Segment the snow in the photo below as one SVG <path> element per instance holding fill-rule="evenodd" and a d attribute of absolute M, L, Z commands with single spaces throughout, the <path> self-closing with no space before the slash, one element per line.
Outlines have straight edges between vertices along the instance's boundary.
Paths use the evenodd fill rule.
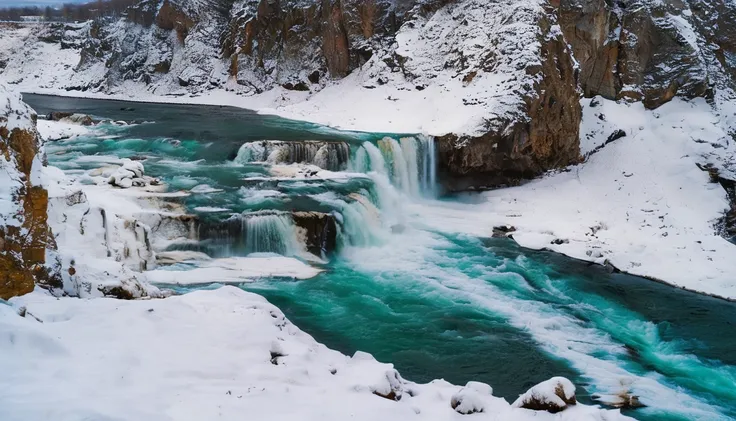
<path fill-rule="evenodd" d="M 209 260 L 205 261 L 195 268 L 187 270 L 173 270 L 163 269 L 148 271 L 145 274 L 149 282 L 157 284 L 183 285 L 217 283 L 236 283 L 249 282 L 261 277 L 284 277 L 296 279 L 308 279 L 320 274 L 321 270 L 310 266 L 294 258 L 277 255 L 251 255 L 247 257 L 234 257 Z"/>
<path fill-rule="evenodd" d="M 545 405 L 549 405 L 560 408 L 564 408 L 568 406 L 568 402 L 575 397 L 575 386 L 568 379 L 561 377 L 554 377 L 535 386 L 519 397 L 511 406 L 519 408 L 530 402 L 537 402 Z"/>
<path fill-rule="evenodd" d="M 290 323 L 278 309 L 261 297 L 230 286 L 157 300 L 135 300 L 55 298 L 40 290 L 11 300 L 8 306 L 0 304 L 0 391 L 0 420 L 15 421 L 34 419 L 75 420 L 200 420 L 205 419 L 242 420 L 244 415 L 256 420 L 446 420 L 460 417 L 450 406 L 451 397 L 461 389 L 441 380 L 422 385 L 403 379 L 390 364 L 380 363 L 364 352 L 350 358 L 325 347 Z M 615 411 L 605 411 L 592 406 L 575 405 L 558 414 L 513 408 L 507 401 L 487 394 L 477 394 L 487 416 L 502 420 L 614 421 L 631 419 Z M 373 394 L 390 388 L 406 391 L 399 402 Z"/>
<path fill-rule="evenodd" d="M 611 133 L 621 128 L 627 135 L 610 143 L 590 156 L 585 163 L 529 182 L 521 186 L 491 191 L 472 197 L 476 204 L 445 204 L 433 206 L 415 206 L 414 210 L 426 223 L 438 229 L 491 237 L 494 226 L 508 225 L 516 228 L 512 238 L 526 248 L 551 250 L 579 259 L 603 264 L 608 263 L 625 272 L 657 279 L 682 288 L 736 300 L 736 262 L 733 258 L 735 246 L 717 234 L 714 225 L 729 205 L 726 194 L 719 184 L 710 182 L 708 173 L 699 169 L 697 164 L 706 164 L 715 152 L 717 157 L 728 156 L 733 147 L 712 108 L 702 99 L 687 101 L 676 99 L 653 111 L 645 110 L 640 103 L 627 104 L 595 98 L 599 106 L 591 107 L 589 98 L 582 100 L 584 115 L 581 130 L 582 153 L 587 153 L 604 144 Z"/>
<path fill-rule="evenodd" d="M 11 226 L 21 226 L 23 222 L 23 205 L 12 199 L 25 184 L 25 177 L 18 168 L 16 155 L 3 139 L 0 139 L 4 149 L 9 149 L 8 156 L 0 156 L 0 228 Z M 22 130 L 35 131 L 31 118 L 32 110 L 22 102 L 19 95 L 0 82 L 0 127 L 5 127 L 11 134 L 15 129 Z M 39 181 L 37 176 L 39 166 L 38 158 L 34 158 L 31 174 L 31 186 Z"/>

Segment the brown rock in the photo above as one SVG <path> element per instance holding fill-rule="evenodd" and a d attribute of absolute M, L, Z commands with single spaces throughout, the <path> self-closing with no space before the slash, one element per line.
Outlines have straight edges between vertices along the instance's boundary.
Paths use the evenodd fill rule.
<path fill-rule="evenodd" d="M 322 49 L 327 65 L 328 70 L 333 77 L 345 77 L 349 72 L 349 43 L 341 6 L 341 1 L 329 0 L 322 0 L 322 22 L 323 26 L 322 43 Z"/>
<path fill-rule="evenodd" d="M 14 216 L 20 225 L 0 226 L 0 298 L 5 299 L 30 292 L 34 287 L 34 283 L 52 287 L 62 286 L 55 267 L 46 265 L 46 250 L 55 246 L 47 224 L 48 192 L 40 186 L 32 185 L 31 172 L 34 160 L 39 152 L 40 138 L 34 127 L 26 128 L 15 127 L 10 131 L 7 125 L 7 115 L 0 114 L 0 152 L 2 156 L 0 166 L 9 166 L 8 171 L 18 171 L 21 175 L 11 187 L 13 191 L 13 199 L 17 205 L 18 213 Z M 0 109 L 0 113 L 4 112 L 18 113 L 22 119 L 25 112 L 30 124 L 35 124 L 35 117 L 29 108 L 18 110 Z"/>
<path fill-rule="evenodd" d="M 155 19 L 156 25 L 160 28 L 166 30 L 175 30 L 178 38 L 181 43 L 183 43 L 189 32 L 195 24 L 194 20 L 183 11 L 174 5 L 169 0 L 165 0 L 159 9 Z"/>
<path fill-rule="evenodd" d="M 626 99 L 643 102 L 646 107 L 655 108 L 669 101 L 677 94 L 689 97 L 706 96 L 708 91 L 709 75 L 707 65 L 700 52 L 687 41 L 668 17 L 672 16 L 688 20 L 683 14 L 686 4 L 677 2 L 657 3 L 634 0 L 623 5 L 602 0 L 561 0 L 558 11 L 560 24 L 566 39 L 572 47 L 575 58 L 580 64 L 580 84 L 587 98 L 598 95 L 611 99 Z M 703 26 L 701 32 L 714 33 Z M 727 28 L 736 26 L 731 23 L 723 26 Z M 717 12 L 706 16 L 718 16 Z M 717 43 L 717 37 L 713 36 L 713 42 Z M 721 9 L 729 9 L 724 4 Z"/>
<path fill-rule="evenodd" d="M 294 212 L 292 215 L 295 225 L 302 229 L 306 247 L 309 252 L 317 256 L 335 251 L 337 238 L 337 228 L 335 220 L 330 214 L 315 212 Z"/>
<path fill-rule="evenodd" d="M 447 190 L 454 191 L 518 184 L 522 179 L 532 178 L 549 169 L 562 167 L 580 160 L 578 134 L 582 116 L 574 66 L 564 39 L 560 36 L 548 36 L 552 24 L 547 17 L 542 17 L 539 22 L 542 31 L 539 39 L 542 45 L 541 64 L 526 68 L 527 74 L 538 75 L 533 94 L 524 97 L 525 104 L 524 111 L 528 118 L 515 120 L 488 121 L 486 135 L 473 138 L 460 138 L 453 134 L 437 138 L 441 178 Z"/>

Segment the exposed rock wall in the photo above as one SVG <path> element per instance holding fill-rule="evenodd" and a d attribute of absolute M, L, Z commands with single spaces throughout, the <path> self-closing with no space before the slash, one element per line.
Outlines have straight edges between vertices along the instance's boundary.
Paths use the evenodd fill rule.
<path fill-rule="evenodd" d="M 47 248 L 56 248 L 47 223 L 48 192 L 42 187 L 40 174 L 43 155 L 41 141 L 35 126 L 36 114 L 20 100 L 20 96 L 0 84 L 0 298 L 6 299 L 10 297 L 30 292 L 36 283 L 49 287 L 61 287 L 60 275 L 46 264 Z"/>
<path fill-rule="evenodd" d="M 562 30 L 580 64 L 580 84 L 586 96 L 600 95 L 610 99 L 642 100 L 647 108 L 655 108 L 670 100 L 676 95 L 694 97 L 708 95 L 713 70 L 708 64 L 709 48 L 702 48 L 708 43 L 717 45 L 716 56 L 725 57 L 733 44 L 728 41 L 728 31 L 734 32 L 734 21 L 727 21 L 730 12 L 733 17 L 734 6 L 723 0 L 686 2 L 659 2 L 648 0 L 559 0 L 559 18 Z M 719 34 L 725 30 L 726 37 Z"/>
<path fill-rule="evenodd" d="M 523 70 L 531 81 L 531 88 L 521 95 L 523 102 L 518 111 L 519 117 L 493 120 L 488 121 L 485 135 L 478 137 L 462 137 L 452 134 L 438 138 L 440 170 L 446 188 L 452 191 L 514 184 L 523 179 L 533 177 L 548 169 L 561 167 L 579 161 L 579 129 L 582 113 L 580 108 L 576 69 L 570 52 L 562 35 L 553 31 L 555 16 L 551 13 L 540 13 L 535 16 L 538 30 L 536 37 L 540 46 L 538 54 L 541 62 L 528 62 Z"/>

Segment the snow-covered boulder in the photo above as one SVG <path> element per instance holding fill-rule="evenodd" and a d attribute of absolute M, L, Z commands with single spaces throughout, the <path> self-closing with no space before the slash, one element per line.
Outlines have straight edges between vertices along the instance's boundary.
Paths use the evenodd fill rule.
<path fill-rule="evenodd" d="M 519 397 L 512 405 L 514 407 L 556 413 L 565 409 L 570 405 L 576 405 L 575 388 L 574 384 L 569 380 L 563 377 L 555 377 L 538 384 Z"/>
<path fill-rule="evenodd" d="M 150 177 L 144 175 L 144 165 L 139 161 L 134 161 L 130 159 L 123 158 L 119 167 L 106 167 L 92 173 L 89 175 L 108 177 L 107 182 L 113 186 L 126 189 L 133 187 L 144 187 L 150 185 L 157 185 L 160 183 L 157 179 Z"/>
<path fill-rule="evenodd" d="M 464 388 L 452 396 L 451 401 L 451 406 L 456 412 L 466 415 L 485 411 L 484 399 L 492 395 L 493 391 L 490 385 L 481 382 L 469 381 Z"/>

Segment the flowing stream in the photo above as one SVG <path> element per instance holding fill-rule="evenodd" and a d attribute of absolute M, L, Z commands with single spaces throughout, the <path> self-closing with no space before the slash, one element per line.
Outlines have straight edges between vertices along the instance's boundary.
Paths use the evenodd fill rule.
<path fill-rule="evenodd" d="M 538 382 L 559 374 L 570 378 L 578 387 L 578 398 L 585 403 L 613 404 L 623 396 L 635 395 L 645 407 L 623 411 L 641 420 L 736 420 L 736 304 L 680 290 L 637 277 L 614 273 L 558 255 L 522 249 L 509 240 L 473 237 L 433 228 L 421 210 L 444 206 L 453 199 L 436 200 L 436 152 L 431 138 L 413 135 L 346 132 L 227 107 L 151 104 L 24 95 L 24 99 L 41 114 L 54 110 L 75 111 L 109 121 L 96 125 L 94 135 L 51 142 L 47 145 L 49 163 L 77 175 L 123 157 L 142 160 L 148 175 L 161 178 L 171 191 L 191 191 L 181 204 L 200 221 L 199 241 L 168 245 L 169 249 L 198 250 L 217 258 L 267 252 L 303 259 L 326 270 L 311 280 L 262 279 L 239 286 L 267 297 L 295 323 L 325 345 L 349 354 L 361 349 L 395 365 L 404 377 L 418 382 L 441 378 L 460 384 L 472 379 L 492 384 L 495 394 L 511 400 Z M 179 292 L 218 287 L 218 279 L 203 279 L 200 285 L 175 288 Z M 303 229 L 311 240 L 306 245 Z"/>

